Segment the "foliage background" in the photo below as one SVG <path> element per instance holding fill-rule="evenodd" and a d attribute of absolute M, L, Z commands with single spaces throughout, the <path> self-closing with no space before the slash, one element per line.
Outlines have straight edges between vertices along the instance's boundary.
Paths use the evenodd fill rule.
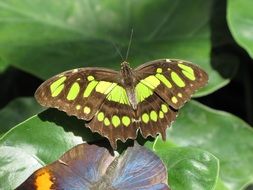
<path fill-rule="evenodd" d="M 114 48 L 113 43 L 117 44 L 124 54 L 127 48 L 131 27 L 135 30 L 129 58 L 130 64 L 134 67 L 147 61 L 160 58 L 176 58 L 188 60 L 200 65 L 208 72 L 210 80 L 208 85 L 196 93 L 196 100 L 186 104 L 180 112 L 178 119 L 167 132 L 168 139 L 165 143 L 160 140 L 146 142 L 145 145 L 159 155 L 168 168 L 168 183 L 172 189 L 200 189 L 231 190 L 244 189 L 253 182 L 253 132 L 251 126 L 253 122 L 252 82 L 253 60 L 253 14 L 251 10 L 253 4 L 251 0 L 240 1 L 236 0 L 221 1 L 217 0 L 195 0 L 191 1 L 175 0 L 139 0 L 119 1 L 107 0 L 103 1 L 95 0 L 57 0 L 53 1 L 45 0 L 0 0 L 0 82 L 1 86 L 0 99 L 0 168 L 0 189 L 14 189 L 36 169 L 55 160 L 68 149 L 84 141 L 92 142 L 102 138 L 83 127 L 85 123 L 54 109 L 45 110 L 34 101 L 33 94 L 40 83 L 53 75 L 65 70 L 78 67 L 93 66 L 101 66 L 119 70 L 121 60 Z"/>

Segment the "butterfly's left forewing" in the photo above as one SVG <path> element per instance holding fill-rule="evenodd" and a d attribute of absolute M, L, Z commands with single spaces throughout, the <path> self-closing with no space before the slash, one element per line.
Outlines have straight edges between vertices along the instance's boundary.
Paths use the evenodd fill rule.
<path fill-rule="evenodd" d="M 107 69 L 87 68 L 81 68 L 64 72 L 55 76 L 48 80 L 43 83 L 37 90 L 35 94 L 35 97 L 40 104 L 47 107 L 51 107 L 59 109 L 66 112 L 69 115 L 74 115 L 81 119 L 87 120 L 91 120 L 98 110 L 109 92 L 117 85 L 118 72 L 111 70 Z"/>

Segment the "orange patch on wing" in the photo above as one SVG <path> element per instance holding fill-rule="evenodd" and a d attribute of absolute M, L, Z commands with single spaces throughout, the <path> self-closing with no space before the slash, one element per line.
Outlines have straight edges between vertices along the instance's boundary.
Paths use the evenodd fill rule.
<path fill-rule="evenodd" d="M 38 190 L 51 190 L 51 186 L 53 185 L 53 181 L 50 179 L 52 179 L 49 171 L 45 169 L 41 169 L 41 171 L 40 169 L 36 175 L 35 184 L 37 188 L 35 189 Z"/>

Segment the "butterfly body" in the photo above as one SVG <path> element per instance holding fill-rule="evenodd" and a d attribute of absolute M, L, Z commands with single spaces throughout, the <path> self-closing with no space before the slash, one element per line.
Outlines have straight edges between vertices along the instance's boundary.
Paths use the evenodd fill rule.
<path fill-rule="evenodd" d="M 129 63 L 125 62 L 121 63 L 121 70 L 118 72 L 113 70 L 100 68 L 83 68 L 67 71 L 53 77 L 42 84 L 36 91 L 35 96 L 38 102 L 44 106 L 57 108 L 64 111 L 70 115 L 74 115 L 78 118 L 87 121 L 87 125 L 91 130 L 100 134 L 108 138 L 113 148 L 116 148 L 116 141 L 119 139 L 124 142 L 128 139 L 136 139 L 138 130 L 145 137 L 150 136 L 155 137 L 159 132 L 165 140 L 166 136 L 166 128 L 175 120 L 178 111 L 191 97 L 194 92 L 207 83 L 208 77 L 206 73 L 201 68 L 186 61 L 171 59 L 161 59 L 146 63 L 134 69 L 130 68 Z"/>
<path fill-rule="evenodd" d="M 121 63 L 121 72 L 120 70 L 121 76 L 121 82 L 123 87 L 125 87 L 128 98 L 131 105 L 134 110 L 138 109 L 137 108 L 137 100 L 135 92 L 135 88 L 137 81 L 133 72 L 133 71 L 128 62 L 125 62 Z"/>

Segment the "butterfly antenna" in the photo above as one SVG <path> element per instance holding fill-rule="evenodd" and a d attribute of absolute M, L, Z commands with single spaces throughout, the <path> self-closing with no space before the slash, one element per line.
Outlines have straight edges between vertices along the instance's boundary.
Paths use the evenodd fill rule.
<path fill-rule="evenodd" d="M 120 57 L 121 57 L 123 63 L 124 59 L 123 56 L 121 52 L 114 42 L 112 42 L 113 45 Z"/>
<path fill-rule="evenodd" d="M 133 29 L 132 27 L 131 32 L 130 38 L 127 51 L 125 60 L 129 59 L 128 58 L 130 48 L 132 41 L 133 33 Z"/>

